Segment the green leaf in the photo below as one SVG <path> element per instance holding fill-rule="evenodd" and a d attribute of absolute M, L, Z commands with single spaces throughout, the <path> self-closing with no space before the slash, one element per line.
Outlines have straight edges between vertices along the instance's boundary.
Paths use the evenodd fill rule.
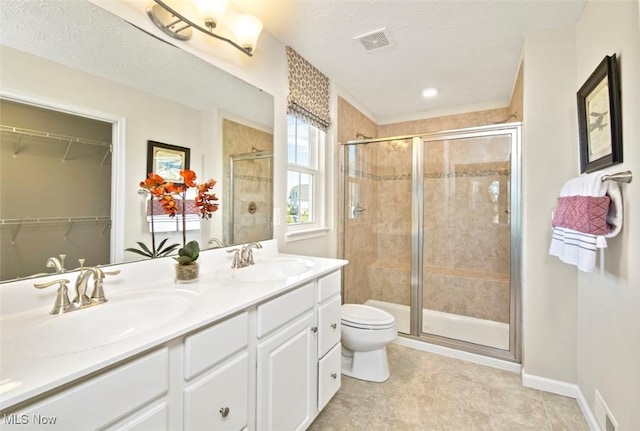
<path fill-rule="evenodd" d="M 179 246 L 180 245 L 176 243 L 177 244 L 173 244 L 167 247 L 165 250 L 159 251 L 158 256 L 163 257 L 164 257 L 173 252 Z"/>
<path fill-rule="evenodd" d="M 125 251 L 133 252 L 146 257 L 152 258 L 152 255 L 140 250 L 133 248 L 126 248 Z"/>
<path fill-rule="evenodd" d="M 149 256 L 153 256 L 154 254 L 148 247 L 148 246 L 143 243 L 138 241 L 137 243 L 140 247 L 143 250 L 147 253 L 148 253 Z"/>
<path fill-rule="evenodd" d="M 187 265 L 191 263 L 192 261 L 192 259 L 188 256 L 180 256 L 180 257 L 176 259 L 180 265 Z"/>

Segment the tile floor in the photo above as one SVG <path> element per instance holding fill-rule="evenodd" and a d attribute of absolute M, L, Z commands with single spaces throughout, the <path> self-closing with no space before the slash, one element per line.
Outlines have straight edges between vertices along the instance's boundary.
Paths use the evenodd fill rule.
<path fill-rule="evenodd" d="M 416 350 L 391 343 L 388 349 L 391 372 L 391 378 L 383 383 L 372 383 L 342 376 L 342 387 L 310 427 L 310 431 L 386 431 L 390 430 L 467 431 L 477 430 L 498 431 L 590 431 L 576 400 L 523 387 L 518 374 Z"/>

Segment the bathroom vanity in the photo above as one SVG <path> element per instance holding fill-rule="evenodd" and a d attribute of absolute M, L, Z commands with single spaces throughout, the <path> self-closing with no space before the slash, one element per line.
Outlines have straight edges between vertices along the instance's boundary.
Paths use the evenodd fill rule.
<path fill-rule="evenodd" d="M 49 314 L 56 292 L 33 289 L 33 281 L 24 280 L 0 286 L 1 308 L 0 429 L 10 429 L 200 430 L 305 430 L 340 387 L 341 352 L 340 347 L 341 268 L 347 261 L 278 254 L 276 241 L 271 240 L 255 253 L 255 266 L 230 270 L 230 257 L 223 248 L 201 253 L 199 282 L 179 286 L 172 281 L 172 260 L 160 259 L 116 266 L 122 274 L 105 278 L 104 288 L 108 303 L 56 316 Z M 68 272 L 63 278 L 71 279 L 77 275 Z"/>

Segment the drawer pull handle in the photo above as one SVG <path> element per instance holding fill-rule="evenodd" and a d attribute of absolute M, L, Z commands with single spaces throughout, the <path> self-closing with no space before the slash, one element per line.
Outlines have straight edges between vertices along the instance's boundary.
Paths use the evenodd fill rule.
<path fill-rule="evenodd" d="M 337 324 L 336 323 L 332 323 L 331 326 L 332 329 L 333 327 L 334 331 L 337 327 Z"/>
<path fill-rule="evenodd" d="M 228 416 L 230 412 L 230 409 L 227 407 L 221 407 L 219 411 L 222 417 L 224 418 Z"/>
<path fill-rule="evenodd" d="M 332 379 L 337 379 L 337 373 L 332 373 L 331 376 Z"/>
<path fill-rule="evenodd" d="M 311 330 L 314 334 L 315 333 L 318 331 L 318 327 L 316 326 L 312 327 L 311 326 Z"/>

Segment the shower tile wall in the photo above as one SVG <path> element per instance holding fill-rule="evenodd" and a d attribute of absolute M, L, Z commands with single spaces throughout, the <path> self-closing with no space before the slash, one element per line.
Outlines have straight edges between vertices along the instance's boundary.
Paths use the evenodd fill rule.
<path fill-rule="evenodd" d="M 239 199 L 233 200 L 236 207 L 234 223 L 234 243 L 241 243 L 262 238 L 266 239 L 271 237 L 272 197 L 272 175 L 267 161 L 263 160 L 245 161 L 236 164 L 236 181 L 235 186 Z M 223 137 L 223 149 L 225 185 L 221 202 L 221 207 L 225 220 L 230 220 L 231 208 L 224 203 L 230 202 L 229 180 L 230 176 L 230 155 L 273 150 L 273 135 L 269 133 L 224 118 L 222 127 Z M 224 223 L 223 241 L 229 242 L 231 223 Z M 248 204 L 253 201 L 258 205 L 255 214 L 251 214 L 247 211 Z"/>
<path fill-rule="evenodd" d="M 474 152 L 471 158 L 466 155 L 469 147 L 451 148 L 458 162 L 445 173 L 442 143 L 430 143 L 426 150 L 425 185 L 425 225 L 424 284 L 425 308 L 503 322 L 509 322 L 509 230 L 507 222 L 508 193 L 506 180 L 509 166 L 503 150 L 499 163 L 471 163 L 465 159 L 487 159 L 499 144 L 483 145 L 484 158 Z M 348 180 L 360 184 L 360 205 L 367 209 L 356 219 L 346 219 L 344 234 L 346 247 L 344 256 L 351 261 L 345 271 L 345 302 L 364 303 L 368 298 L 405 305 L 410 304 L 411 162 L 411 145 L 385 144 L 357 146 L 358 175 Z M 377 136 L 390 136 L 491 124 L 508 117 L 509 108 L 492 110 L 431 119 L 377 126 Z M 362 113 L 343 100 L 339 98 L 339 138 L 341 142 L 355 139 L 355 132 L 363 129 Z M 498 224 L 494 223 L 496 212 L 488 190 L 494 181 L 498 181 Z"/>

